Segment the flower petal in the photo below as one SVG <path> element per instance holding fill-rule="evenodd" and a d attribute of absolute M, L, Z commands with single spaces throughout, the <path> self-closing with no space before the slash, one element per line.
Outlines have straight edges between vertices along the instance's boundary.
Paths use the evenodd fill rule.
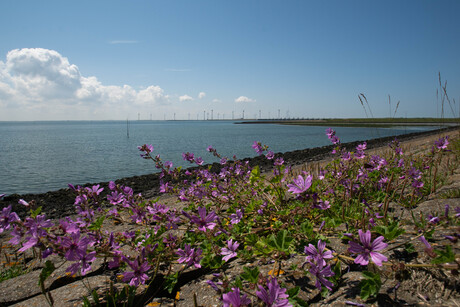
<path fill-rule="evenodd" d="M 373 262 L 374 263 L 378 266 L 382 266 L 382 262 L 388 260 L 387 257 L 382 254 L 375 252 L 370 252 L 370 255 Z"/>
<path fill-rule="evenodd" d="M 388 245 L 388 244 L 383 242 L 384 238 L 383 236 L 380 236 L 373 241 L 371 245 L 371 250 L 374 251 L 379 251 L 386 248 Z"/>

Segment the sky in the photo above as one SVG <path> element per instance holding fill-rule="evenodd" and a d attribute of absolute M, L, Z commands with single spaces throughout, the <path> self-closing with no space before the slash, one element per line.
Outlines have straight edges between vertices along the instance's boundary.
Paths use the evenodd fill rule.
<path fill-rule="evenodd" d="M 307 1 L 202 0 L 164 1 L 151 0 L 45 1 L 0 0 L 0 121 L 77 120 L 159 120 L 256 118 L 287 118 L 410 117 L 440 117 L 444 108 L 444 117 L 460 116 L 460 23 L 460 0 L 429 1 L 421 0 L 392 1 L 344 0 Z M 446 88 L 451 102 L 441 103 L 439 73 Z M 362 93 L 367 98 L 366 111 L 357 96 Z"/>

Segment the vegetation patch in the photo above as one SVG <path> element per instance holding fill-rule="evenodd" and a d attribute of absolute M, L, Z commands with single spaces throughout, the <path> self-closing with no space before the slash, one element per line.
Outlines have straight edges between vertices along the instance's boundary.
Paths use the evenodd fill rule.
<path fill-rule="evenodd" d="M 458 168 L 459 154 L 450 144 L 459 142 L 444 136 L 437 140 L 429 152 L 416 155 L 405 153 L 397 140 L 392 141 L 386 155 L 368 155 L 366 142 L 360 144 L 352 151 L 345 150 L 334 130 L 327 128 L 326 135 L 334 145 L 332 162 L 311 172 L 294 170 L 261 143 L 254 141 L 253 149 L 274 165 L 271 175 L 263 175 L 258 167 L 250 167 L 249 163 L 220 156 L 216 149 L 208 146 L 208 152 L 219 158 L 222 167 L 216 174 L 208 168 L 180 169 L 154 155 L 153 145 L 139 145 L 142 158 L 152 161 L 161 172 L 161 192 L 174 195 L 178 202 L 168 205 L 156 199 L 146 199 L 129 187 L 111 182 L 106 198 L 99 197 L 103 189 L 98 185 L 91 187 L 70 186 L 75 192 L 76 217 L 52 221 L 31 203 L 21 202 L 29 211 L 29 216 L 22 221 L 9 205 L 0 213 L 0 232 L 8 231 L 11 235 L 10 244 L 17 246 L 19 254 L 32 252 L 37 258 L 46 260 L 38 281 L 45 298 L 51 306 L 55 303 L 45 281 L 58 269 L 50 259 L 56 256 L 64 261 L 65 270 L 71 278 L 84 277 L 92 273 L 99 259 L 110 281 L 109 291 L 92 291 L 91 297 L 83 299 L 86 305 L 129 305 L 154 304 L 162 300 L 181 301 L 181 288 L 190 281 L 206 276 L 204 283 L 215 299 L 224 306 L 302 306 L 329 299 L 354 283 L 347 281 L 353 272 L 360 276 L 355 286 L 359 290 L 359 302 L 348 302 L 355 305 L 384 298 L 395 304 L 404 303 L 397 294 L 399 289 L 410 284 L 417 271 L 438 272 L 450 277 L 458 274 L 458 234 L 460 207 L 445 205 L 442 211 L 414 211 L 428 195 L 434 195 L 453 169 Z M 204 163 L 202 158 L 186 151 L 182 159 L 199 166 Z M 201 297 L 196 292 L 189 302 L 199 306 Z M 447 287 L 458 287 L 454 278 L 443 283 Z"/>

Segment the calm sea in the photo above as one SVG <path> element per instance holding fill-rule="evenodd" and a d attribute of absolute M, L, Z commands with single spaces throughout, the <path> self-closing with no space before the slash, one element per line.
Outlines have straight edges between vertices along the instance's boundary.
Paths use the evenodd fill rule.
<path fill-rule="evenodd" d="M 285 152 L 300 149 L 329 145 L 329 141 L 325 135 L 325 127 L 297 126 L 288 126 L 268 124 L 240 125 L 230 121 L 135 121 L 131 122 L 119 121 L 59 121 L 57 122 L 0 122 L 0 193 L 13 194 L 40 193 L 67 187 L 67 183 L 78 184 L 101 182 L 126 177 L 151 173 L 156 171 L 152 162 L 140 158 L 137 146 L 147 143 L 154 145 L 154 154 L 160 154 L 162 159 L 172 161 L 175 166 L 190 166 L 182 160 L 181 154 L 188 151 L 202 157 L 206 163 L 217 162 L 206 149 L 210 144 L 225 156 L 242 158 L 256 156 L 251 144 L 257 140 L 269 146 L 274 152 Z M 346 128 L 336 127 L 337 135 L 345 142 L 395 135 L 434 128 L 421 127 L 393 128 Z M 129 126 L 129 137 L 126 135 Z"/>

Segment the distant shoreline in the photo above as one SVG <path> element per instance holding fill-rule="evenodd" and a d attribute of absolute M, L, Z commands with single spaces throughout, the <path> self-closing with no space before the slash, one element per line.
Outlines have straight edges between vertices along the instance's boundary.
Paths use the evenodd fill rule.
<path fill-rule="evenodd" d="M 265 118 L 259 119 L 255 118 L 213 119 L 168 119 L 164 120 L 156 119 L 150 119 L 129 120 L 129 123 L 164 122 L 233 122 L 236 124 L 273 124 L 296 125 L 319 126 L 338 126 L 363 127 L 370 126 L 374 127 L 409 126 L 449 126 L 460 125 L 460 118 L 422 118 L 402 118 L 397 118 L 294 118 Z M 126 119 L 107 119 L 103 120 L 93 119 L 91 120 L 36 120 L 30 121 L 4 120 L 0 120 L 0 124 L 25 123 L 57 123 L 66 122 L 70 123 L 93 122 L 126 122 Z"/>
<path fill-rule="evenodd" d="M 395 127 L 414 126 L 437 127 L 451 127 L 460 125 L 460 119 L 452 118 L 445 119 L 429 118 L 377 118 L 373 119 L 365 118 L 367 119 L 359 118 L 351 118 L 349 119 L 269 119 L 249 120 L 236 122 L 236 124 L 275 124 L 288 125 L 311 126 L 347 127 L 373 127 L 386 128 Z"/>

